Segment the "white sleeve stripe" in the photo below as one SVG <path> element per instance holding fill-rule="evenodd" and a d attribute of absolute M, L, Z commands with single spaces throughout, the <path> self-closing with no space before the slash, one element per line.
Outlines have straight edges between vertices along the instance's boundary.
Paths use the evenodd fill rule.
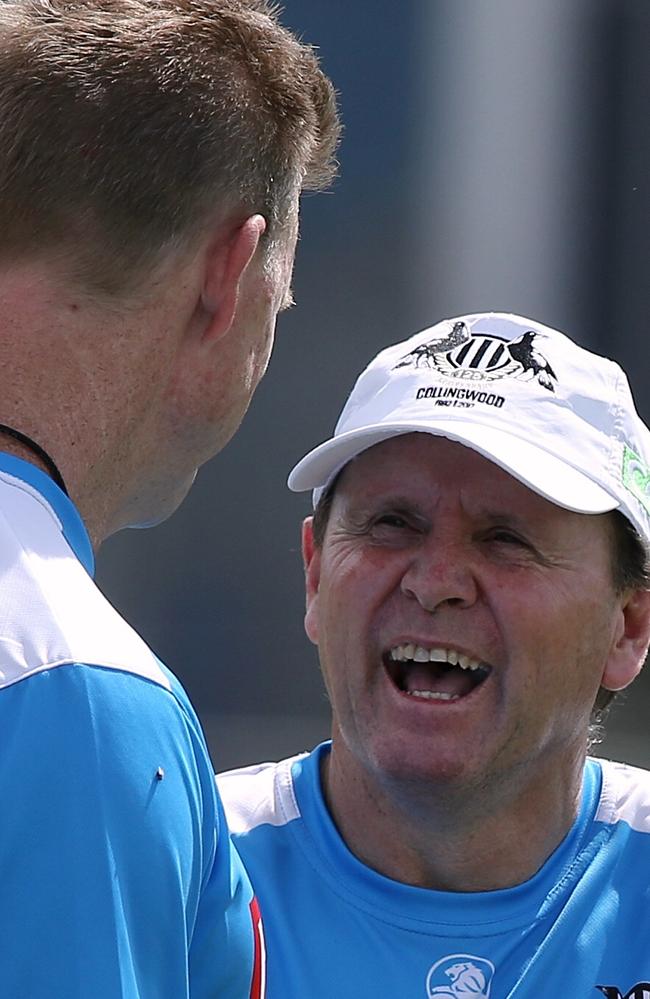
<path fill-rule="evenodd" d="M 624 821 L 633 831 L 650 834 L 650 773 L 628 765 L 605 760 L 599 760 L 603 777 L 603 783 L 599 805 L 594 819 L 608 825 L 613 825 Z"/>
<path fill-rule="evenodd" d="M 301 754 L 278 763 L 264 763 L 230 771 L 217 775 L 217 784 L 226 812 L 230 831 L 236 835 L 246 833 L 262 825 L 283 826 L 300 817 L 298 805 L 294 795 L 291 768 L 294 762 L 307 754 Z"/>

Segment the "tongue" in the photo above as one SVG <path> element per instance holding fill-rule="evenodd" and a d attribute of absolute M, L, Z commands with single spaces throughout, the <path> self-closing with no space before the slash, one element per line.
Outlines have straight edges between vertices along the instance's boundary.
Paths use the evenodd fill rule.
<path fill-rule="evenodd" d="M 474 682 L 470 673 L 457 667 L 442 663 L 438 664 L 434 663 L 425 664 L 414 663 L 406 668 L 404 672 L 404 688 L 409 694 L 418 691 L 424 691 L 454 695 L 458 697 L 466 696 L 474 687 Z"/>

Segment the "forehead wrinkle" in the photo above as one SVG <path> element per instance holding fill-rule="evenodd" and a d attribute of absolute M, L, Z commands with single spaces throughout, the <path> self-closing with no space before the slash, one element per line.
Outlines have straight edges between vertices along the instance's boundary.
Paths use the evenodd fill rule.
<path fill-rule="evenodd" d="M 545 520 L 543 508 L 538 511 L 531 510 L 529 515 L 522 514 L 520 510 L 521 505 L 515 491 L 512 498 L 512 507 L 505 506 L 502 500 L 493 503 L 474 487 L 461 486 L 451 492 L 445 492 L 439 480 L 432 489 L 430 484 L 426 489 L 418 488 L 417 492 L 406 493 L 400 488 L 371 491 L 367 490 L 363 481 L 361 490 L 344 488 L 337 491 L 341 500 L 342 512 L 352 513 L 360 519 L 385 508 L 414 515 L 427 520 L 435 520 L 437 513 L 443 508 L 458 510 L 464 518 L 484 524 L 502 524 L 529 531 L 536 526 L 540 527 Z M 563 511 L 513 478 L 512 482 L 518 485 L 550 510 Z"/>
<path fill-rule="evenodd" d="M 402 492 L 389 490 L 378 492 L 363 491 L 362 495 L 356 495 L 352 492 L 341 489 L 337 492 L 341 498 L 343 507 L 347 509 L 353 508 L 357 511 L 364 514 L 374 513 L 381 508 L 388 508 L 395 510 L 422 512 L 422 501 L 412 495 L 407 495 Z"/>
<path fill-rule="evenodd" d="M 459 506 L 465 514 L 490 521 L 505 520 L 523 526 L 553 510 L 562 511 L 561 507 L 547 500 L 498 464 L 486 458 L 470 447 L 433 435 L 413 433 L 386 440 L 362 452 L 350 460 L 343 469 L 335 493 L 347 493 L 347 498 L 356 504 L 375 507 L 379 503 L 389 503 L 428 512 L 441 504 Z M 422 462 L 421 449 L 423 445 L 428 449 L 442 449 L 442 462 L 428 455 Z M 521 505 L 531 503 L 529 516 L 522 516 L 519 512 Z M 450 448 L 461 456 L 460 468 L 455 460 L 450 460 Z M 379 455 L 383 451 L 394 452 L 399 448 L 395 456 Z M 375 487 L 380 499 L 373 498 Z M 404 491 L 406 481 L 409 492 Z"/>
<path fill-rule="evenodd" d="M 471 519 L 485 525 L 497 525 L 510 526 L 517 529 L 537 533 L 550 523 L 558 523 L 561 519 L 562 509 L 546 500 L 512 477 L 512 481 L 525 490 L 523 497 L 518 496 L 519 489 L 513 490 L 511 498 L 507 497 L 505 503 L 502 498 L 495 502 L 491 501 L 490 497 L 482 495 L 477 496 L 473 490 L 469 497 L 464 489 L 459 490 L 459 505 L 465 515 Z M 531 504 L 522 512 L 522 499 Z M 486 489 L 490 490 L 486 482 Z"/>
<path fill-rule="evenodd" d="M 477 508 L 471 511 L 471 515 L 476 518 L 488 523 L 492 523 L 507 524 L 520 527 L 530 526 L 531 522 L 531 518 L 525 517 L 516 509 L 514 510 L 501 507 L 493 507 L 486 504 L 480 504 Z M 533 522 L 537 522 L 538 518 L 534 518 Z M 462 498 L 461 503 L 465 509 L 466 504 L 462 504 Z"/>

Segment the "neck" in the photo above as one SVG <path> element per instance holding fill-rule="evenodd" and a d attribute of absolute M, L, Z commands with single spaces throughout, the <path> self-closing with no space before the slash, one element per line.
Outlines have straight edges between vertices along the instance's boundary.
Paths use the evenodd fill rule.
<path fill-rule="evenodd" d="M 145 306 L 108 306 L 76 291 L 49 262 L 31 262 L 0 270 L 0 338 L 6 364 L 0 374 L 0 423 L 28 435 L 26 440 L 0 433 L 0 447 L 32 463 L 56 479 L 55 468 L 59 472 L 86 525 L 94 547 L 129 520 L 126 512 L 142 494 L 141 483 L 148 458 L 147 420 L 156 405 L 157 379 L 150 369 L 161 352 L 151 331 L 158 313 L 151 319 Z M 165 328 L 159 320 L 154 329 Z"/>
<path fill-rule="evenodd" d="M 53 459 L 39 443 L 21 431 L 0 423 L 0 440 L 5 451 L 26 459 L 47 473 L 65 494 L 69 495 L 63 476 Z"/>
<path fill-rule="evenodd" d="M 501 775 L 496 791 L 482 782 L 474 787 L 405 786 L 402 780 L 398 787 L 351 762 L 345 746 L 342 751 L 335 741 L 321 778 L 329 811 L 349 849 L 366 865 L 393 880 L 423 888 L 457 892 L 493 891 L 524 883 L 536 873 L 567 834 L 579 811 L 584 755 L 561 767 L 557 759 L 547 759 L 542 772 L 524 782 L 519 774 Z"/>

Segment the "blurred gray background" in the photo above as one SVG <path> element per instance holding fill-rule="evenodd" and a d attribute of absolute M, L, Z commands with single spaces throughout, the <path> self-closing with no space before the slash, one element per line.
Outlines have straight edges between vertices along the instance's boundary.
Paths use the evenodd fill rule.
<path fill-rule="evenodd" d="M 288 493 L 285 475 L 298 458 L 329 434 L 356 375 L 379 349 L 446 316 L 480 310 L 517 311 L 564 330 L 583 344 L 615 357 L 628 369 L 640 412 L 650 421 L 650 367 L 648 363 L 650 176 L 648 101 L 650 94 L 650 3 L 646 0 L 311 0 L 285 0 L 283 21 L 319 48 L 324 67 L 339 90 L 345 133 L 340 152 L 341 174 L 331 193 L 305 197 L 294 285 L 297 307 L 280 318 L 273 361 L 240 431 L 222 455 L 201 471 L 193 491 L 174 518 L 152 531 L 125 531 L 107 543 L 98 559 L 98 580 L 104 591 L 183 681 L 202 718 L 218 769 L 279 757 L 309 748 L 327 735 L 329 714 L 314 651 L 302 631 L 303 590 L 299 546 L 299 521 L 309 510 L 309 497 Z M 611 717 L 601 753 L 650 767 L 650 666 Z"/>

